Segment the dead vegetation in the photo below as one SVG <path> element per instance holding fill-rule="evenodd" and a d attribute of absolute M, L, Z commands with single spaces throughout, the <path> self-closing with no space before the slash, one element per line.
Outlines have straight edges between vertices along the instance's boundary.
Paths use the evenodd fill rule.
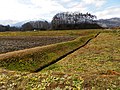
<path fill-rule="evenodd" d="M 2 90 L 6 89 L 19 90 L 17 89 L 26 90 L 31 90 L 29 89 L 38 90 L 36 89 L 45 90 L 71 90 L 83 90 L 81 89 L 88 90 L 119 90 L 120 88 L 120 61 L 119 63 L 120 57 L 120 49 L 119 44 L 120 46 L 120 39 L 119 41 L 120 34 L 116 32 L 113 32 L 109 31 L 111 32 L 106 32 L 102 33 L 85 46 L 81 48 L 72 54 L 68 56 L 56 63 L 52 65 L 37 73 L 23 72 L 13 71 L 7 70 L 0 68 L 0 89 Z M 66 49 L 64 48 L 58 48 L 64 50 Z M 54 56 L 52 52 L 51 56 Z M 59 54 L 60 52 L 56 53 Z"/>

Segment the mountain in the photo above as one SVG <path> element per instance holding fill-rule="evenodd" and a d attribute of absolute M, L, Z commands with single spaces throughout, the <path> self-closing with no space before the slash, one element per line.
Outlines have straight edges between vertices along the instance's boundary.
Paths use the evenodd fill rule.
<path fill-rule="evenodd" d="M 120 18 L 111 18 L 109 19 L 103 19 L 97 20 L 97 22 L 100 26 L 108 28 L 116 27 L 120 26 Z"/>
<path fill-rule="evenodd" d="M 116 27 L 120 26 L 120 18 L 116 18 L 118 17 L 114 18 L 106 19 L 101 19 L 97 20 L 97 22 L 100 26 L 108 28 Z M 4 26 L 8 25 L 18 27 L 20 27 L 24 24 L 31 21 L 46 21 L 43 19 L 33 19 L 29 20 L 22 21 L 10 20 L 0 20 L 0 25 L 6 25 Z"/>
<path fill-rule="evenodd" d="M 25 23 L 30 22 L 28 21 L 20 21 L 22 22 L 18 22 L 11 25 L 11 26 L 20 27 Z"/>
<path fill-rule="evenodd" d="M 30 19 L 32 20 L 27 20 L 15 23 L 10 26 L 20 27 L 24 24 L 31 21 L 46 21 L 43 19 Z"/>
<path fill-rule="evenodd" d="M 0 24 L 3 25 L 11 25 L 17 23 L 19 21 L 13 20 L 0 20 Z"/>
<path fill-rule="evenodd" d="M 25 23 L 32 21 L 46 21 L 43 19 L 34 18 L 34 19 L 25 20 L 23 21 L 11 20 L 0 20 L 0 25 L 4 25 L 4 26 L 8 25 L 18 27 L 20 27 Z"/>

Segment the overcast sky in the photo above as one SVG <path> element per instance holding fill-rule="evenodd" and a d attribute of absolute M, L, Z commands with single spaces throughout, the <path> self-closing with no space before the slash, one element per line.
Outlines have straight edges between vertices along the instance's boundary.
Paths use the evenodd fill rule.
<path fill-rule="evenodd" d="M 0 0 L 0 20 L 13 20 L 22 21 L 30 19 L 44 19 L 50 21 L 55 14 L 59 12 L 66 12 L 68 11 L 73 12 L 78 11 L 82 13 L 90 12 L 92 14 L 97 16 L 99 18 L 97 19 L 105 18 L 120 17 L 120 0 Z"/>

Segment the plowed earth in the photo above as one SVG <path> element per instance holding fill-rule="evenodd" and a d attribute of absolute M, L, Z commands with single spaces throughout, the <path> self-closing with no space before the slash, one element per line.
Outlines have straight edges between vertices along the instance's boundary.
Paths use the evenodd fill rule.
<path fill-rule="evenodd" d="M 52 44 L 63 42 L 64 42 L 68 41 L 73 40 L 77 37 L 73 36 L 1 36 L 0 39 L 0 54 L 3 53 L 14 51 L 19 50 L 21 50 L 34 47 L 38 46 L 42 46 Z"/>

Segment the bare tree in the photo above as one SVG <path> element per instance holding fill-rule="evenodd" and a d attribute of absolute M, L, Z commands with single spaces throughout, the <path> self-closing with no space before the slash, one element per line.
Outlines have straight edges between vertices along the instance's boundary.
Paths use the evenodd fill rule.
<path fill-rule="evenodd" d="M 57 29 L 59 27 L 64 27 L 66 24 L 66 26 L 71 25 L 75 26 L 77 24 L 91 23 L 93 23 L 95 18 L 97 17 L 94 15 L 92 15 L 89 13 L 88 12 L 85 14 L 78 12 L 63 12 L 61 13 L 56 14 L 53 18 L 52 23 L 53 28 Z"/>

